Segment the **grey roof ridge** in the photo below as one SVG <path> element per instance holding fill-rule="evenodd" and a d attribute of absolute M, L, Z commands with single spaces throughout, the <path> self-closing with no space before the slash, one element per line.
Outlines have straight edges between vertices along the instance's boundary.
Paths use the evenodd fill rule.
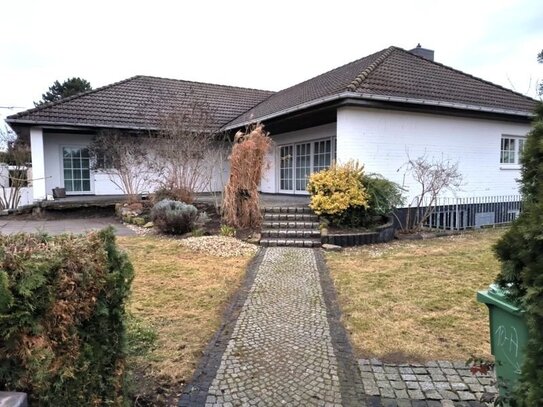
<path fill-rule="evenodd" d="M 487 84 L 497 88 L 517 95 L 525 98 L 532 102 L 537 102 L 537 100 L 530 97 L 521 93 L 497 84 L 460 70 L 436 61 L 428 59 L 418 55 L 412 53 L 402 48 L 398 47 L 392 47 L 399 51 L 403 52 L 413 57 L 418 58 L 425 61 L 449 70 L 462 75 L 476 80 Z"/>
<path fill-rule="evenodd" d="M 357 62 L 362 59 L 367 58 L 373 55 L 386 51 L 389 48 L 385 48 L 385 49 L 378 51 L 358 59 L 350 61 L 339 66 L 331 69 L 323 73 L 316 75 L 301 82 L 292 85 L 282 89 L 272 94 L 268 97 L 249 109 L 227 123 L 221 127 L 225 129 L 228 128 L 233 128 L 240 127 L 236 125 L 232 127 L 229 127 L 230 124 L 249 111 L 264 103 L 269 99 L 275 95 L 292 88 L 305 83 L 313 80 L 319 77 L 342 68 L 346 66 Z M 246 123 L 239 126 L 248 124 L 253 123 L 253 120 L 248 122 L 242 122 Z"/>
<path fill-rule="evenodd" d="M 138 75 L 137 77 L 151 78 L 154 79 L 165 80 L 179 82 L 198 84 L 205 85 L 209 85 L 235 89 L 246 90 L 253 90 L 262 92 L 266 92 L 274 94 L 276 91 L 246 87 L 232 85 L 228 85 L 216 83 L 209 82 L 195 81 L 182 79 L 161 77 L 150 75 Z"/>
<path fill-rule="evenodd" d="M 58 101 L 49 102 L 35 107 L 9 116 L 6 118 L 6 122 L 14 122 L 19 117 L 45 109 L 54 106 L 65 103 L 78 98 L 84 96 L 113 87 L 126 82 L 133 80 L 142 76 L 143 75 L 136 75 L 123 80 L 119 81 L 100 87 L 71 96 L 57 100 Z"/>
<path fill-rule="evenodd" d="M 346 91 L 355 91 L 364 80 L 382 63 L 387 59 L 396 48 L 395 46 L 390 46 L 382 53 L 379 57 L 364 70 L 346 87 Z"/>

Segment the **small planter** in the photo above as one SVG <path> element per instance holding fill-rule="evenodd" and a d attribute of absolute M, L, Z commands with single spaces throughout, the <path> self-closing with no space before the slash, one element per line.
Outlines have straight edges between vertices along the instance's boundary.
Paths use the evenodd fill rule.
<path fill-rule="evenodd" d="M 528 330 L 522 310 L 508 301 L 503 290 L 492 284 L 487 291 L 478 291 L 477 296 L 478 302 L 486 304 L 489 310 L 491 352 L 495 358 L 495 367 L 499 390 L 501 396 L 506 397 L 511 394 L 518 381 L 523 363 L 524 359 L 524 350 L 528 341 Z"/>
<path fill-rule="evenodd" d="M 324 244 L 331 244 L 346 247 L 363 245 L 388 242 L 394 239 L 395 228 L 393 220 L 389 217 L 386 224 L 379 226 L 373 232 L 353 233 L 330 234 L 327 230 L 326 234 L 321 232 L 321 242 Z"/>
<path fill-rule="evenodd" d="M 64 188 L 57 187 L 52 189 L 54 199 L 61 198 L 65 198 L 66 196 L 66 189 Z"/>

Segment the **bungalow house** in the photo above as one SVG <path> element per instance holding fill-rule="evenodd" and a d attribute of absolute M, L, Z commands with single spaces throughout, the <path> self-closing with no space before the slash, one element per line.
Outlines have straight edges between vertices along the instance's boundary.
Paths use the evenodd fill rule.
<path fill-rule="evenodd" d="M 533 99 L 433 61 L 433 51 L 418 47 L 410 51 L 390 47 L 278 92 L 260 90 L 143 76 L 138 76 L 10 116 L 6 120 L 18 134 L 31 140 L 34 200 L 43 200 L 56 187 L 65 187 L 68 195 L 94 194 L 98 195 L 119 194 L 119 189 L 102 173 L 92 171 L 87 146 L 97 132 L 104 129 L 120 129 L 132 132 L 157 131 L 161 114 L 182 109 L 189 97 L 204 97 L 214 111 L 216 129 L 232 133 L 254 122 L 263 122 L 275 143 L 261 186 L 261 192 L 279 194 L 306 194 L 307 175 L 327 167 L 335 159 L 342 163 L 353 158 L 364 164 L 367 172 L 378 173 L 406 187 L 408 203 L 418 193 L 417 185 L 405 170 L 407 159 L 424 156 L 431 160 L 447 160 L 457 163 L 464 179 L 462 190 L 446 192 L 460 197 L 510 195 L 518 193 L 519 159 L 524 139 L 529 130 L 535 104 Z"/>

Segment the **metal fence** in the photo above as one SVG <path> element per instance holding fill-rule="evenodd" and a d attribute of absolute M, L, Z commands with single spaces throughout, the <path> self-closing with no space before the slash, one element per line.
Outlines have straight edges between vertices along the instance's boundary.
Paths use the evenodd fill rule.
<path fill-rule="evenodd" d="M 435 204 L 435 209 L 432 214 L 425 223 L 425 227 L 450 230 L 462 230 L 466 229 L 496 226 L 507 224 L 512 222 L 518 216 L 522 209 L 522 200 L 520 195 L 507 195 L 505 196 L 473 197 L 467 198 L 438 198 Z"/>

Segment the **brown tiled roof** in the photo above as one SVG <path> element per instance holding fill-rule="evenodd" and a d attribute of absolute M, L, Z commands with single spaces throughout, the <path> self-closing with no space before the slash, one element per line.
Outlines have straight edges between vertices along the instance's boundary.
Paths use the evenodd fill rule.
<path fill-rule="evenodd" d="M 343 97 L 386 100 L 399 102 L 446 106 L 454 108 L 473 110 L 492 111 L 530 116 L 535 107 L 536 100 L 438 63 L 423 58 L 397 47 L 390 47 L 381 51 L 345 65 L 276 93 L 229 123 L 225 128 L 231 128 L 253 121 L 261 120 L 320 103 Z"/>
<path fill-rule="evenodd" d="M 85 126 L 94 127 L 111 127 L 131 129 L 157 129 L 163 116 L 172 112 L 181 110 L 191 105 L 187 102 L 192 98 L 207 104 L 215 119 L 217 128 L 222 126 L 268 97 L 274 92 L 268 91 L 153 77 L 145 76 L 137 76 L 100 88 L 31 109 L 8 117 L 7 121 L 14 124 L 18 123 Z"/>
<path fill-rule="evenodd" d="M 530 117 L 537 101 L 528 97 L 446 66 L 423 58 L 397 47 L 390 47 L 325 73 L 276 93 L 268 91 L 145 76 L 138 76 L 100 88 L 16 114 L 8 117 L 7 121 L 12 124 L 67 125 L 97 127 L 114 127 L 132 129 L 158 129 L 162 115 L 181 110 L 187 106 L 191 98 L 206 102 L 215 116 L 216 126 L 226 129 L 264 120 L 337 99 L 346 98 L 371 99 L 473 110 L 489 111 Z"/>

